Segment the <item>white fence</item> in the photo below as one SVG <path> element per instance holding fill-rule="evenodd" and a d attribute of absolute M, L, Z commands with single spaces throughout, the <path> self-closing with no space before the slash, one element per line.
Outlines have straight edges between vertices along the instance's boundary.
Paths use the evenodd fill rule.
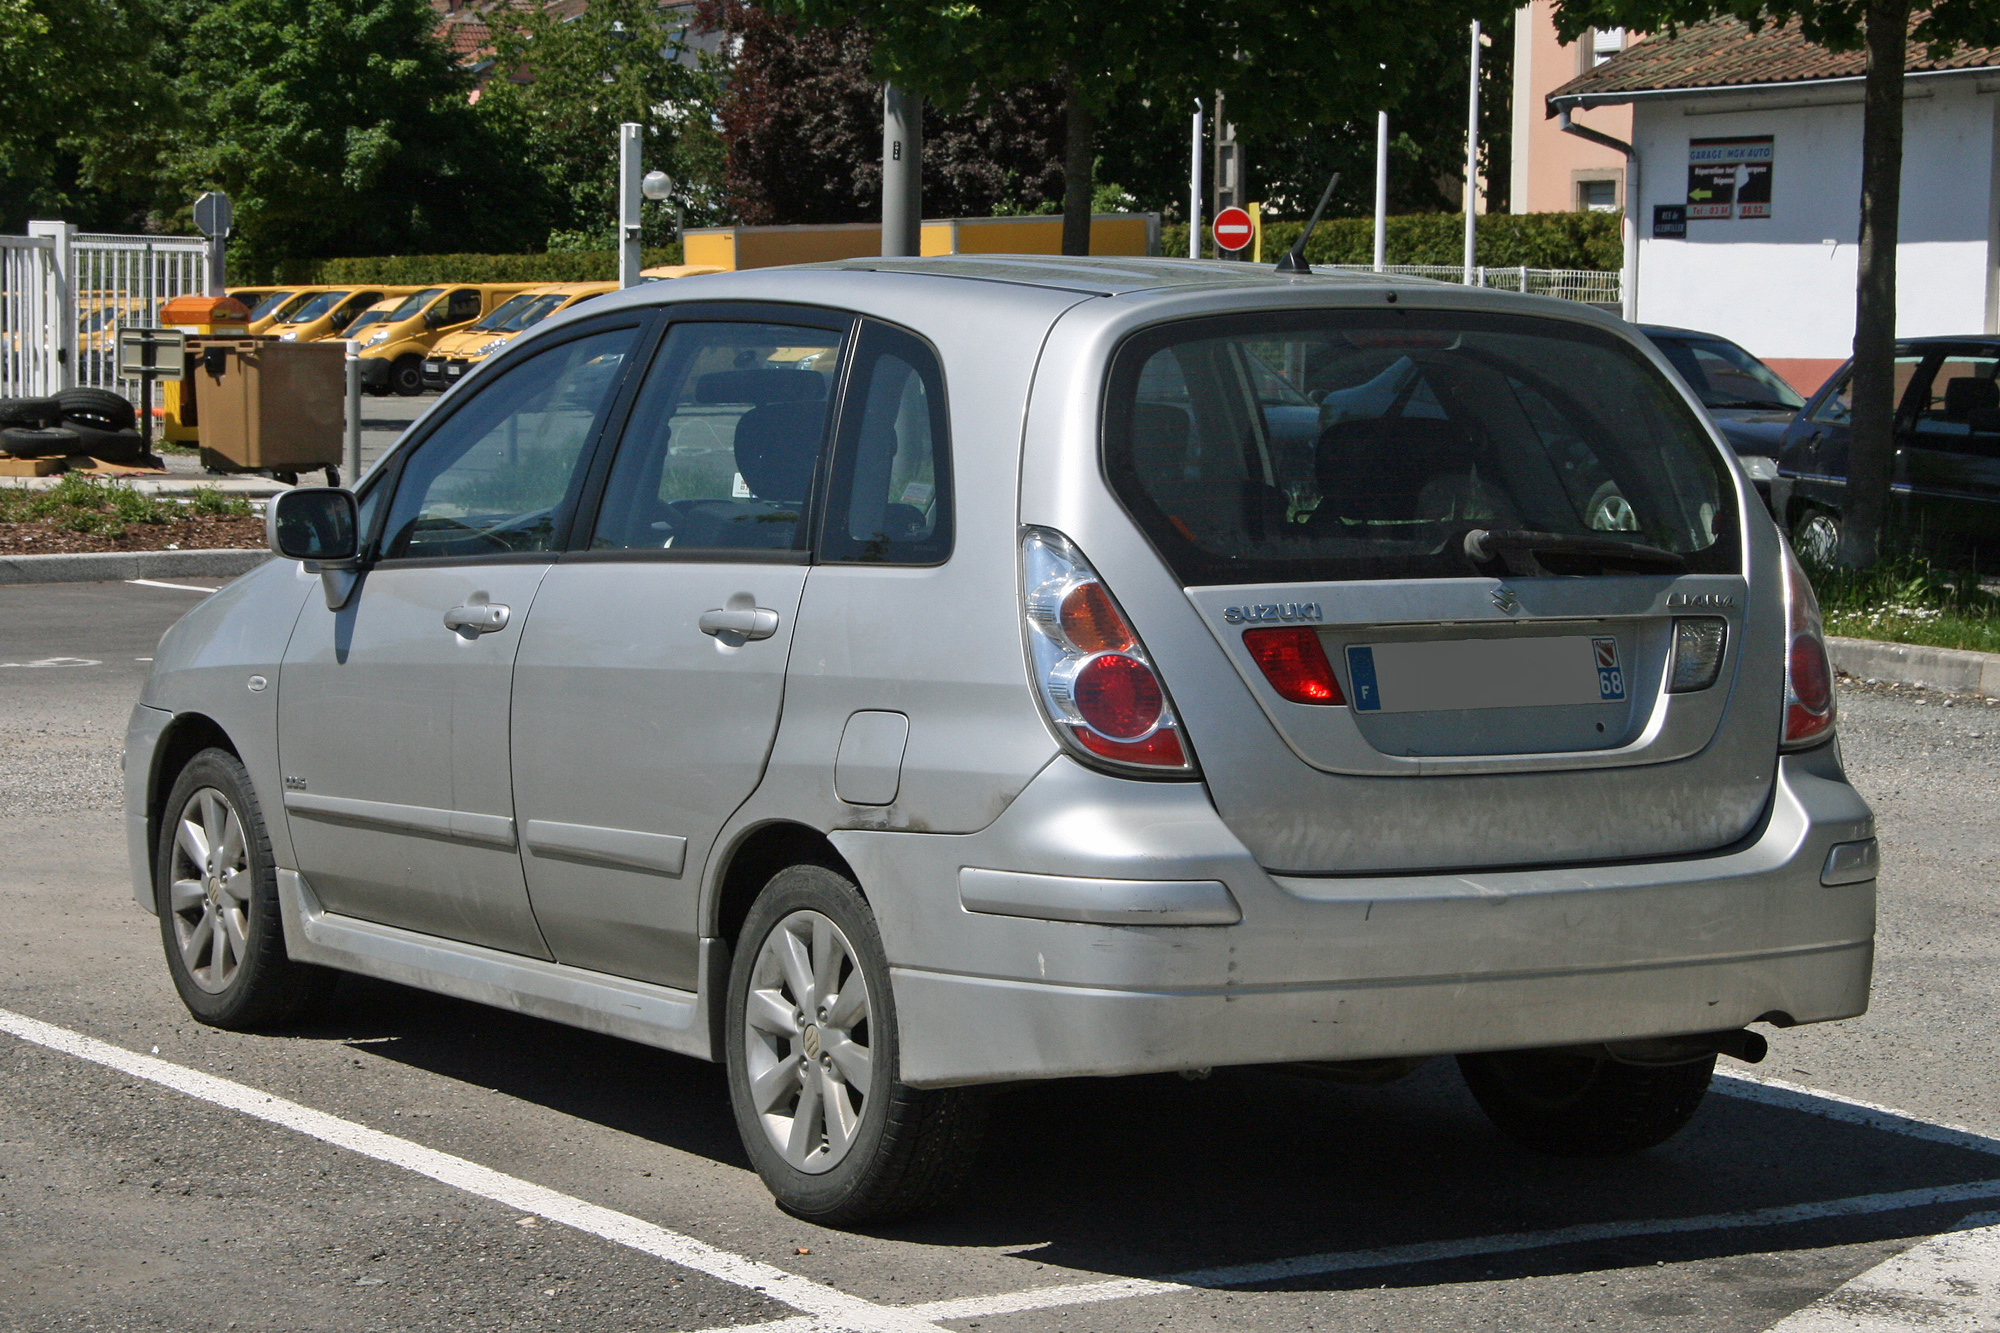
<path fill-rule="evenodd" d="M 59 379 L 58 352 L 61 344 L 56 335 L 56 317 L 60 304 L 54 259 L 55 242 L 48 237 L 0 237 L 0 397 L 40 395 L 52 391 Z"/>
<path fill-rule="evenodd" d="M 27 237 L 0 237 L 0 396 L 42 396 L 76 384 L 110 388 L 137 402 L 141 385 L 118 377 L 116 335 L 120 327 L 158 327 L 160 307 L 174 297 L 206 291 L 207 242 L 200 238 L 79 234 L 66 223 L 34 222 Z"/>
<path fill-rule="evenodd" d="M 1622 304 L 1622 275 L 1619 271 L 1559 270 L 1518 267 L 1476 266 L 1472 285 L 1558 297 L 1613 308 Z M 1453 283 L 1465 283 L 1465 269 L 1460 265 L 1388 265 L 1383 271 L 1394 274 L 1430 278 Z M 1372 264 L 1315 264 L 1314 268 L 1356 272 L 1371 272 Z"/>

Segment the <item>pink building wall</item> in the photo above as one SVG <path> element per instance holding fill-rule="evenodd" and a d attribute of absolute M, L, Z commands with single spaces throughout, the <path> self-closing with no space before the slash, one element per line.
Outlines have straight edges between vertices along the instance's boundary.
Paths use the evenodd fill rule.
<path fill-rule="evenodd" d="M 1547 94 L 1589 68 L 1594 55 L 1591 34 L 1568 46 L 1557 41 L 1549 0 L 1532 0 L 1515 13 L 1511 209 L 1515 213 L 1573 211 L 1583 206 L 1580 188 L 1586 181 L 1612 182 L 1610 208 L 1624 209 L 1624 159 L 1620 154 L 1561 131 L 1556 120 L 1545 115 Z M 1575 122 L 1629 142 L 1633 125 L 1630 107 L 1614 105 L 1576 114 Z"/>

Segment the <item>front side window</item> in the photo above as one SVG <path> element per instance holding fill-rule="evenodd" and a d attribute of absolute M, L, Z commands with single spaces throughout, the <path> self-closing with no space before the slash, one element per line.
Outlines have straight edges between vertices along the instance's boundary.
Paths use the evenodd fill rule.
<path fill-rule="evenodd" d="M 1464 550 L 1471 529 L 1522 531 L 1654 547 L 1681 556 L 1693 571 L 1726 572 L 1738 569 L 1732 485 L 1702 423 L 1656 371 L 1620 340 L 1587 326 L 1516 316 L 1390 311 L 1200 319 L 1150 330 L 1130 338 L 1114 359 L 1105 409 L 1105 464 L 1114 489 L 1173 569 L 1188 584 L 1461 577 L 1479 573 Z"/>
<path fill-rule="evenodd" d="M 460 289 L 453 292 L 448 301 L 444 322 L 448 324 L 454 324 L 473 319 L 480 314 L 482 301 L 478 291 L 469 289 Z"/>
<path fill-rule="evenodd" d="M 820 558 L 840 562 L 933 564 L 948 557 L 952 543 L 948 421 L 941 367 L 933 350 L 912 335 L 872 323 L 865 326 L 857 350 L 837 446 Z"/>
<path fill-rule="evenodd" d="M 835 373 L 846 336 L 832 330 L 766 323 L 690 322 L 674 324 L 658 353 L 633 409 L 612 469 L 591 546 L 597 550 L 792 551 L 805 547 L 804 518 L 820 460 Z"/>
<path fill-rule="evenodd" d="M 548 348 L 501 373 L 414 449 L 398 481 L 381 548 L 383 559 L 496 556 L 550 551 L 559 537 L 560 519 L 573 499 L 587 450 L 609 408 L 638 331 L 628 327 L 593 334 Z"/>

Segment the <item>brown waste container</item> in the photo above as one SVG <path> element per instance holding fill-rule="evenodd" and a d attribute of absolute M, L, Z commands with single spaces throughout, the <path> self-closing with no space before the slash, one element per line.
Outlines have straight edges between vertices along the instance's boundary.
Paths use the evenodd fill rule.
<path fill-rule="evenodd" d="M 304 469 L 338 466 L 341 460 L 345 414 L 345 342 L 292 343 L 261 336 L 217 336 L 188 338 L 189 363 L 199 409 L 199 434 L 203 463 L 214 470 L 295 472 Z"/>

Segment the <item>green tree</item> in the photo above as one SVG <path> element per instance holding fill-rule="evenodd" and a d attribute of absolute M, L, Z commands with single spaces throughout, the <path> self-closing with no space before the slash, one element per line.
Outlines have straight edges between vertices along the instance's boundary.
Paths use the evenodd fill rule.
<path fill-rule="evenodd" d="M 613 239 L 617 220 L 616 135 L 621 122 L 643 125 L 647 167 L 666 171 L 676 182 L 676 203 L 697 221 L 709 221 L 719 208 L 721 149 L 712 120 L 716 82 L 685 44 L 684 16 L 651 0 L 597 0 L 570 18 L 560 9 L 496 7 L 488 16 L 495 32 L 495 75 L 482 94 L 479 111 L 531 166 L 539 178 L 550 230 L 599 241 Z M 648 204 L 646 220 L 653 239 L 662 239 L 672 216 L 668 208 Z"/>
<path fill-rule="evenodd" d="M 171 197 L 190 198 L 204 188 L 225 189 L 236 204 L 235 258 L 246 271 L 265 271 L 285 260 L 341 255 L 511 248 L 531 239 L 533 220 L 499 202 L 519 194 L 520 156 L 489 139 L 468 100 L 472 84 L 434 34 L 434 14 L 426 0 L 207 0 L 190 6 L 174 79 L 184 119 L 166 147 L 162 178 Z"/>
<path fill-rule="evenodd" d="M 1471 18 L 1502 24 L 1512 7 L 1492 0 L 1407 0 L 1390 23 L 1376 9 L 1341 0 L 1159 0 L 1139 6 L 1112 0 L 912 0 L 886 7 L 864 0 L 781 0 L 781 7 L 819 22 L 860 21 L 874 37 L 877 75 L 931 98 L 953 103 L 977 86 L 1004 88 L 1045 81 L 1059 84 L 1065 95 L 1064 253 L 1085 253 L 1101 121 L 1136 98 L 1191 111 L 1191 99 L 1223 92 L 1237 125 L 1254 136 L 1296 133 L 1299 126 L 1338 127 L 1370 118 L 1378 108 L 1396 106 L 1417 77 L 1408 59 L 1414 34 L 1464 33 Z"/>
<path fill-rule="evenodd" d="M 1910 0 L 1555 0 L 1558 32 L 1567 41 L 1596 26 L 1673 33 L 1683 26 L 1727 14 L 1747 22 L 1754 28 L 1797 20 L 1806 39 L 1836 51 L 1866 50 L 1852 416 L 1840 564 L 1854 568 L 1876 562 L 1887 512 L 1893 455 L 1895 309 L 1903 138 L 1903 88 L 1909 50 L 1924 49 L 1937 58 L 1960 46 L 2000 46 L 2000 4 L 1993 0 L 1927 0 L 1928 9 L 1914 9 Z"/>
<path fill-rule="evenodd" d="M 106 221 L 93 193 L 88 148 L 102 137 L 135 130 L 152 120 L 172 115 L 172 101 L 148 58 L 157 36 L 156 17 L 143 0 L 0 0 L 0 189 L 0 226 L 16 232 L 31 214 L 101 223 Z"/>

